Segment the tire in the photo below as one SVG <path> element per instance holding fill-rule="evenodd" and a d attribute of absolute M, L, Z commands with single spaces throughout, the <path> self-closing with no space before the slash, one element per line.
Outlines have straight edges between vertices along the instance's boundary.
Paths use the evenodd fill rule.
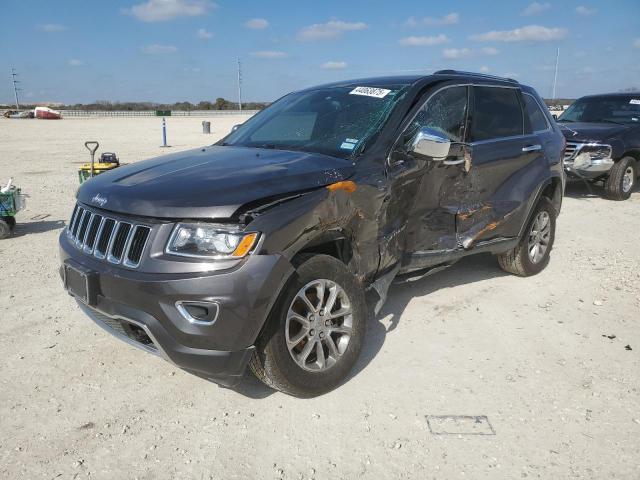
<path fill-rule="evenodd" d="M 348 376 L 360 353 L 366 330 L 366 305 L 362 286 L 342 262 L 328 255 L 304 256 L 276 302 L 265 327 L 256 344 L 256 350 L 250 362 L 250 368 L 261 381 L 270 387 L 296 397 L 309 398 L 326 393 L 337 387 Z M 317 309 L 320 292 L 324 292 L 324 305 L 328 305 L 333 294 L 334 300 L 331 311 L 338 316 L 327 320 L 327 312 L 322 309 Z M 300 319 L 304 314 L 307 327 L 303 326 Z M 342 312 L 350 312 L 350 314 L 339 316 Z M 305 296 L 308 302 L 304 301 L 301 295 Z M 331 342 L 336 349 L 330 349 Z"/>
<path fill-rule="evenodd" d="M 547 266 L 555 238 L 556 218 L 557 214 L 550 200 L 543 196 L 539 201 L 527 226 L 524 234 L 515 248 L 498 255 L 498 263 L 504 271 L 523 277 L 535 275 L 541 271 Z M 532 242 L 538 243 L 539 249 L 535 251 L 536 255 L 531 254 L 533 246 L 529 248 Z M 542 233 L 538 235 L 535 231 L 540 231 L 540 224 L 549 226 L 542 229 Z M 546 246 L 541 254 L 543 242 Z M 543 223 L 546 217 L 548 223 Z"/>
<path fill-rule="evenodd" d="M 625 200 L 629 198 L 637 183 L 638 172 L 636 162 L 633 157 L 624 157 L 613 165 L 605 182 L 605 191 L 607 198 L 614 200 Z"/>
<path fill-rule="evenodd" d="M 9 237 L 11 232 L 11 228 L 10 224 L 6 222 L 4 218 L 0 218 L 0 239 L 3 239 Z"/>

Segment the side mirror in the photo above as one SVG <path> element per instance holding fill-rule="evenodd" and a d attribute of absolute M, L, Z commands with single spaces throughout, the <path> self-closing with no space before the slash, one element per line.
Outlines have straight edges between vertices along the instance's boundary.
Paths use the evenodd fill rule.
<path fill-rule="evenodd" d="M 430 128 L 421 128 L 415 135 L 412 140 L 410 146 L 410 151 L 417 154 L 428 158 L 432 160 L 441 161 L 446 159 L 449 154 L 451 143 L 450 139 L 444 136 L 440 133 Z"/>
<path fill-rule="evenodd" d="M 556 120 L 558 119 L 558 115 L 554 113 L 553 115 L 552 113 L 552 117 Z"/>
<path fill-rule="evenodd" d="M 234 132 L 240 128 L 241 124 L 237 124 L 232 127 L 231 132 Z"/>

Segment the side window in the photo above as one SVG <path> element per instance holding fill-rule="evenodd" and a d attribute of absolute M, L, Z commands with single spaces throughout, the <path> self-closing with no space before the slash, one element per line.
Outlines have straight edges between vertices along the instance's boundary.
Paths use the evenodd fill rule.
<path fill-rule="evenodd" d="M 467 87 L 462 86 L 446 88 L 434 94 L 420 110 L 407 130 L 404 137 L 408 140 L 421 128 L 430 128 L 444 135 L 454 142 L 462 142 L 464 138 L 464 131 L 466 119 L 467 107 Z"/>
<path fill-rule="evenodd" d="M 525 109 L 528 115 L 530 121 L 531 127 L 534 132 L 547 130 L 549 127 L 545 114 L 542 111 L 539 104 L 532 95 L 528 94 L 523 94 L 524 101 L 525 105 Z"/>
<path fill-rule="evenodd" d="M 522 135 L 524 131 L 523 114 L 519 99 L 517 90 L 512 88 L 490 87 L 474 87 L 474 111 L 471 124 L 471 142 Z"/>

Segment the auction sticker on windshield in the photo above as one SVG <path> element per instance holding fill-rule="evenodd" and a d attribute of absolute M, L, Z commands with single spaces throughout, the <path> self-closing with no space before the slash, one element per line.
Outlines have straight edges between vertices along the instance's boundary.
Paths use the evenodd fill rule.
<path fill-rule="evenodd" d="M 358 86 L 348 93 L 355 95 L 360 95 L 378 98 L 383 98 L 392 91 L 391 90 L 379 88 L 372 87 Z"/>
<path fill-rule="evenodd" d="M 640 99 L 631 99 L 629 103 L 631 104 L 640 105 Z"/>

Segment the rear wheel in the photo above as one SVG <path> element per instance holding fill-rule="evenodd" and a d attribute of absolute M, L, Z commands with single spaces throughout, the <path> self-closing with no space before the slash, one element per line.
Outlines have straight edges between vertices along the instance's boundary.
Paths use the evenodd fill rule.
<path fill-rule="evenodd" d="M 636 184 L 638 174 L 635 159 L 631 157 L 624 157 L 613 165 L 605 182 L 605 190 L 607 197 L 613 200 L 625 200 L 629 198 Z"/>
<path fill-rule="evenodd" d="M 537 206 L 523 236 L 517 246 L 513 249 L 498 255 L 498 261 L 501 268 L 510 273 L 521 276 L 529 276 L 537 274 L 545 268 L 548 263 L 550 252 L 553 246 L 555 235 L 556 212 L 550 200 L 542 196 Z"/>
<path fill-rule="evenodd" d="M 281 294 L 270 317 L 265 331 L 258 341 L 250 366 L 255 375 L 270 387 L 298 397 L 312 397 L 328 392 L 340 384 L 351 370 L 360 353 L 365 332 L 366 320 L 366 309 L 362 287 L 341 261 L 326 255 L 315 255 L 304 259 Z"/>

